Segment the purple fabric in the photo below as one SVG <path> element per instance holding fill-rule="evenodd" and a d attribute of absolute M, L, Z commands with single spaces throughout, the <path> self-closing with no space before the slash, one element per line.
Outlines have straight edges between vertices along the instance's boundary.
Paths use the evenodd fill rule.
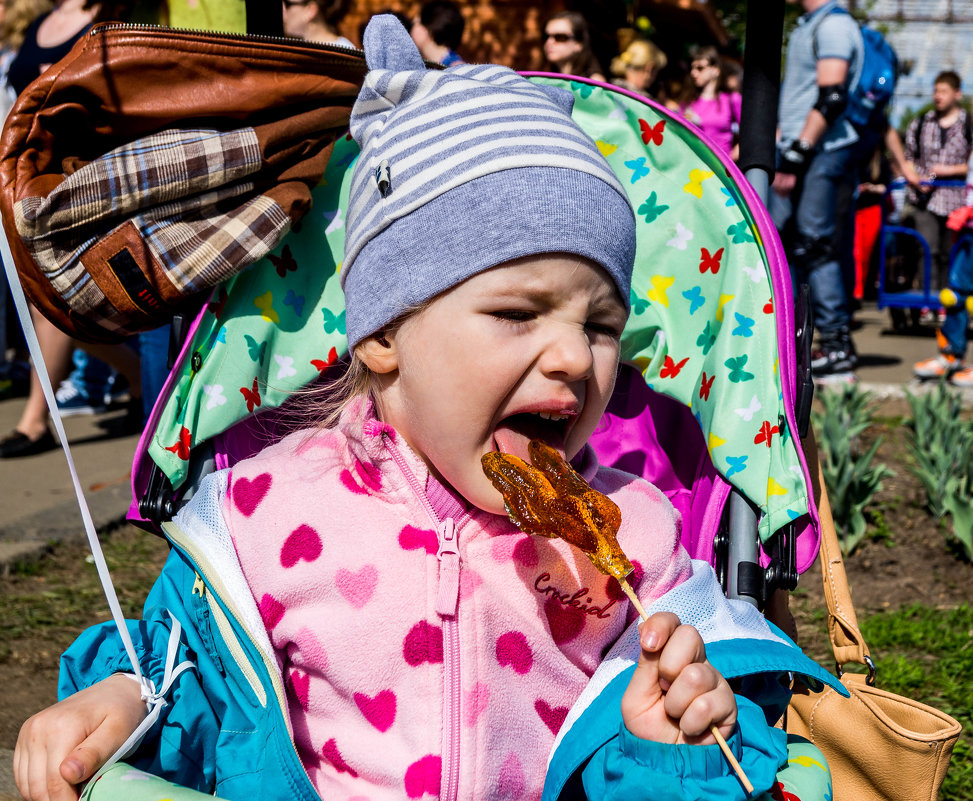
<path fill-rule="evenodd" d="M 718 473 L 710 460 L 701 429 L 689 409 L 681 403 L 649 389 L 638 370 L 630 365 L 622 365 L 614 393 L 604 417 L 590 440 L 601 464 L 614 467 L 643 477 L 655 485 L 668 497 L 683 518 L 682 542 L 692 557 L 712 562 L 714 541 L 730 487 Z"/>
<path fill-rule="evenodd" d="M 696 125 L 727 154 L 731 152 L 735 135 L 739 126 L 741 106 L 741 95 L 737 93 L 720 92 L 713 99 L 698 98 L 681 110 L 685 117 Z"/>

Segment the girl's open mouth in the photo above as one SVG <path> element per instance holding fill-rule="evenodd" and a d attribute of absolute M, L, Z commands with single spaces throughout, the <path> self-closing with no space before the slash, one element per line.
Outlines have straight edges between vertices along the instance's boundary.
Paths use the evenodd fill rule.
<path fill-rule="evenodd" d="M 533 439 L 540 439 L 564 456 L 567 431 L 571 421 L 576 417 L 574 413 L 555 412 L 516 413 L 502 420 L 495 429 L 494 436 L 495 447 L 499 451 L 516 456 L 529 463 L 528 444 Z"/>

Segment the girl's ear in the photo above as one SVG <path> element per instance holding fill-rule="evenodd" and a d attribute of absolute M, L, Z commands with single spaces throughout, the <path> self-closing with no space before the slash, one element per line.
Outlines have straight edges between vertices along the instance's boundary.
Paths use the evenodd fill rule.
<path fill-rule="evenodd" d="M 368 368 L 372 372 L 376 374 L 388 374 L 398 369 L 398 356 L 394 336 L 386 335 L 381 331 L 361 342 L 356 349 L 356 353 L 361 360 Z"/>

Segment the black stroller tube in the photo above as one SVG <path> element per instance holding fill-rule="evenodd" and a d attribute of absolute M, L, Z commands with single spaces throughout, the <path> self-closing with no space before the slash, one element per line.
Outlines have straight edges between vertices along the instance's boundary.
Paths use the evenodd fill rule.
<path fill-rule="evenodd" d="M 739 137 L 739 167 L 764 203 L 768 202 L 771 182 L 775 171 L 777 116 L 783 40 L 784 0 L 749 0 L 747 7 L 741 118 Z M 758 563 L 757 510 L 735 489 L 729 498 L 728 513 L 726 589 L 728 597 L 745 601 L 759 607 L 764 601 L 763 575 Z"/>
<path fill-rule="evenodd" d="M 739 137 L 739 166 L 762 199 L 766 202 L 775 167 L 777 116 L 783 42 L 784 0 L 749 0 L 747 12 L 741 118 Z"/>
<path fill-rule="evenodd" d="M 283 36 L 283 25 L 282 6 L 279 0 L 246 0 L 245 4 L 246 16 L 246 28 L 248 33 L 272 36 Z"/>

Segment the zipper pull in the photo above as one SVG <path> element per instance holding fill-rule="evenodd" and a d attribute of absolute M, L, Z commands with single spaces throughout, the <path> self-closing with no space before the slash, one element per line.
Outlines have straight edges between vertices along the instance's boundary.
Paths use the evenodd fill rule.
<path fill-rule="evenodd" d="M 452 617 L 456 615 L 459 589 L 459 556 L 456 527 L 452 518 L 448 518 L 438 526 L 437 532 L 438 538 L 439 580 L 436 608 L 437 614 L 441 617 Z"/>

